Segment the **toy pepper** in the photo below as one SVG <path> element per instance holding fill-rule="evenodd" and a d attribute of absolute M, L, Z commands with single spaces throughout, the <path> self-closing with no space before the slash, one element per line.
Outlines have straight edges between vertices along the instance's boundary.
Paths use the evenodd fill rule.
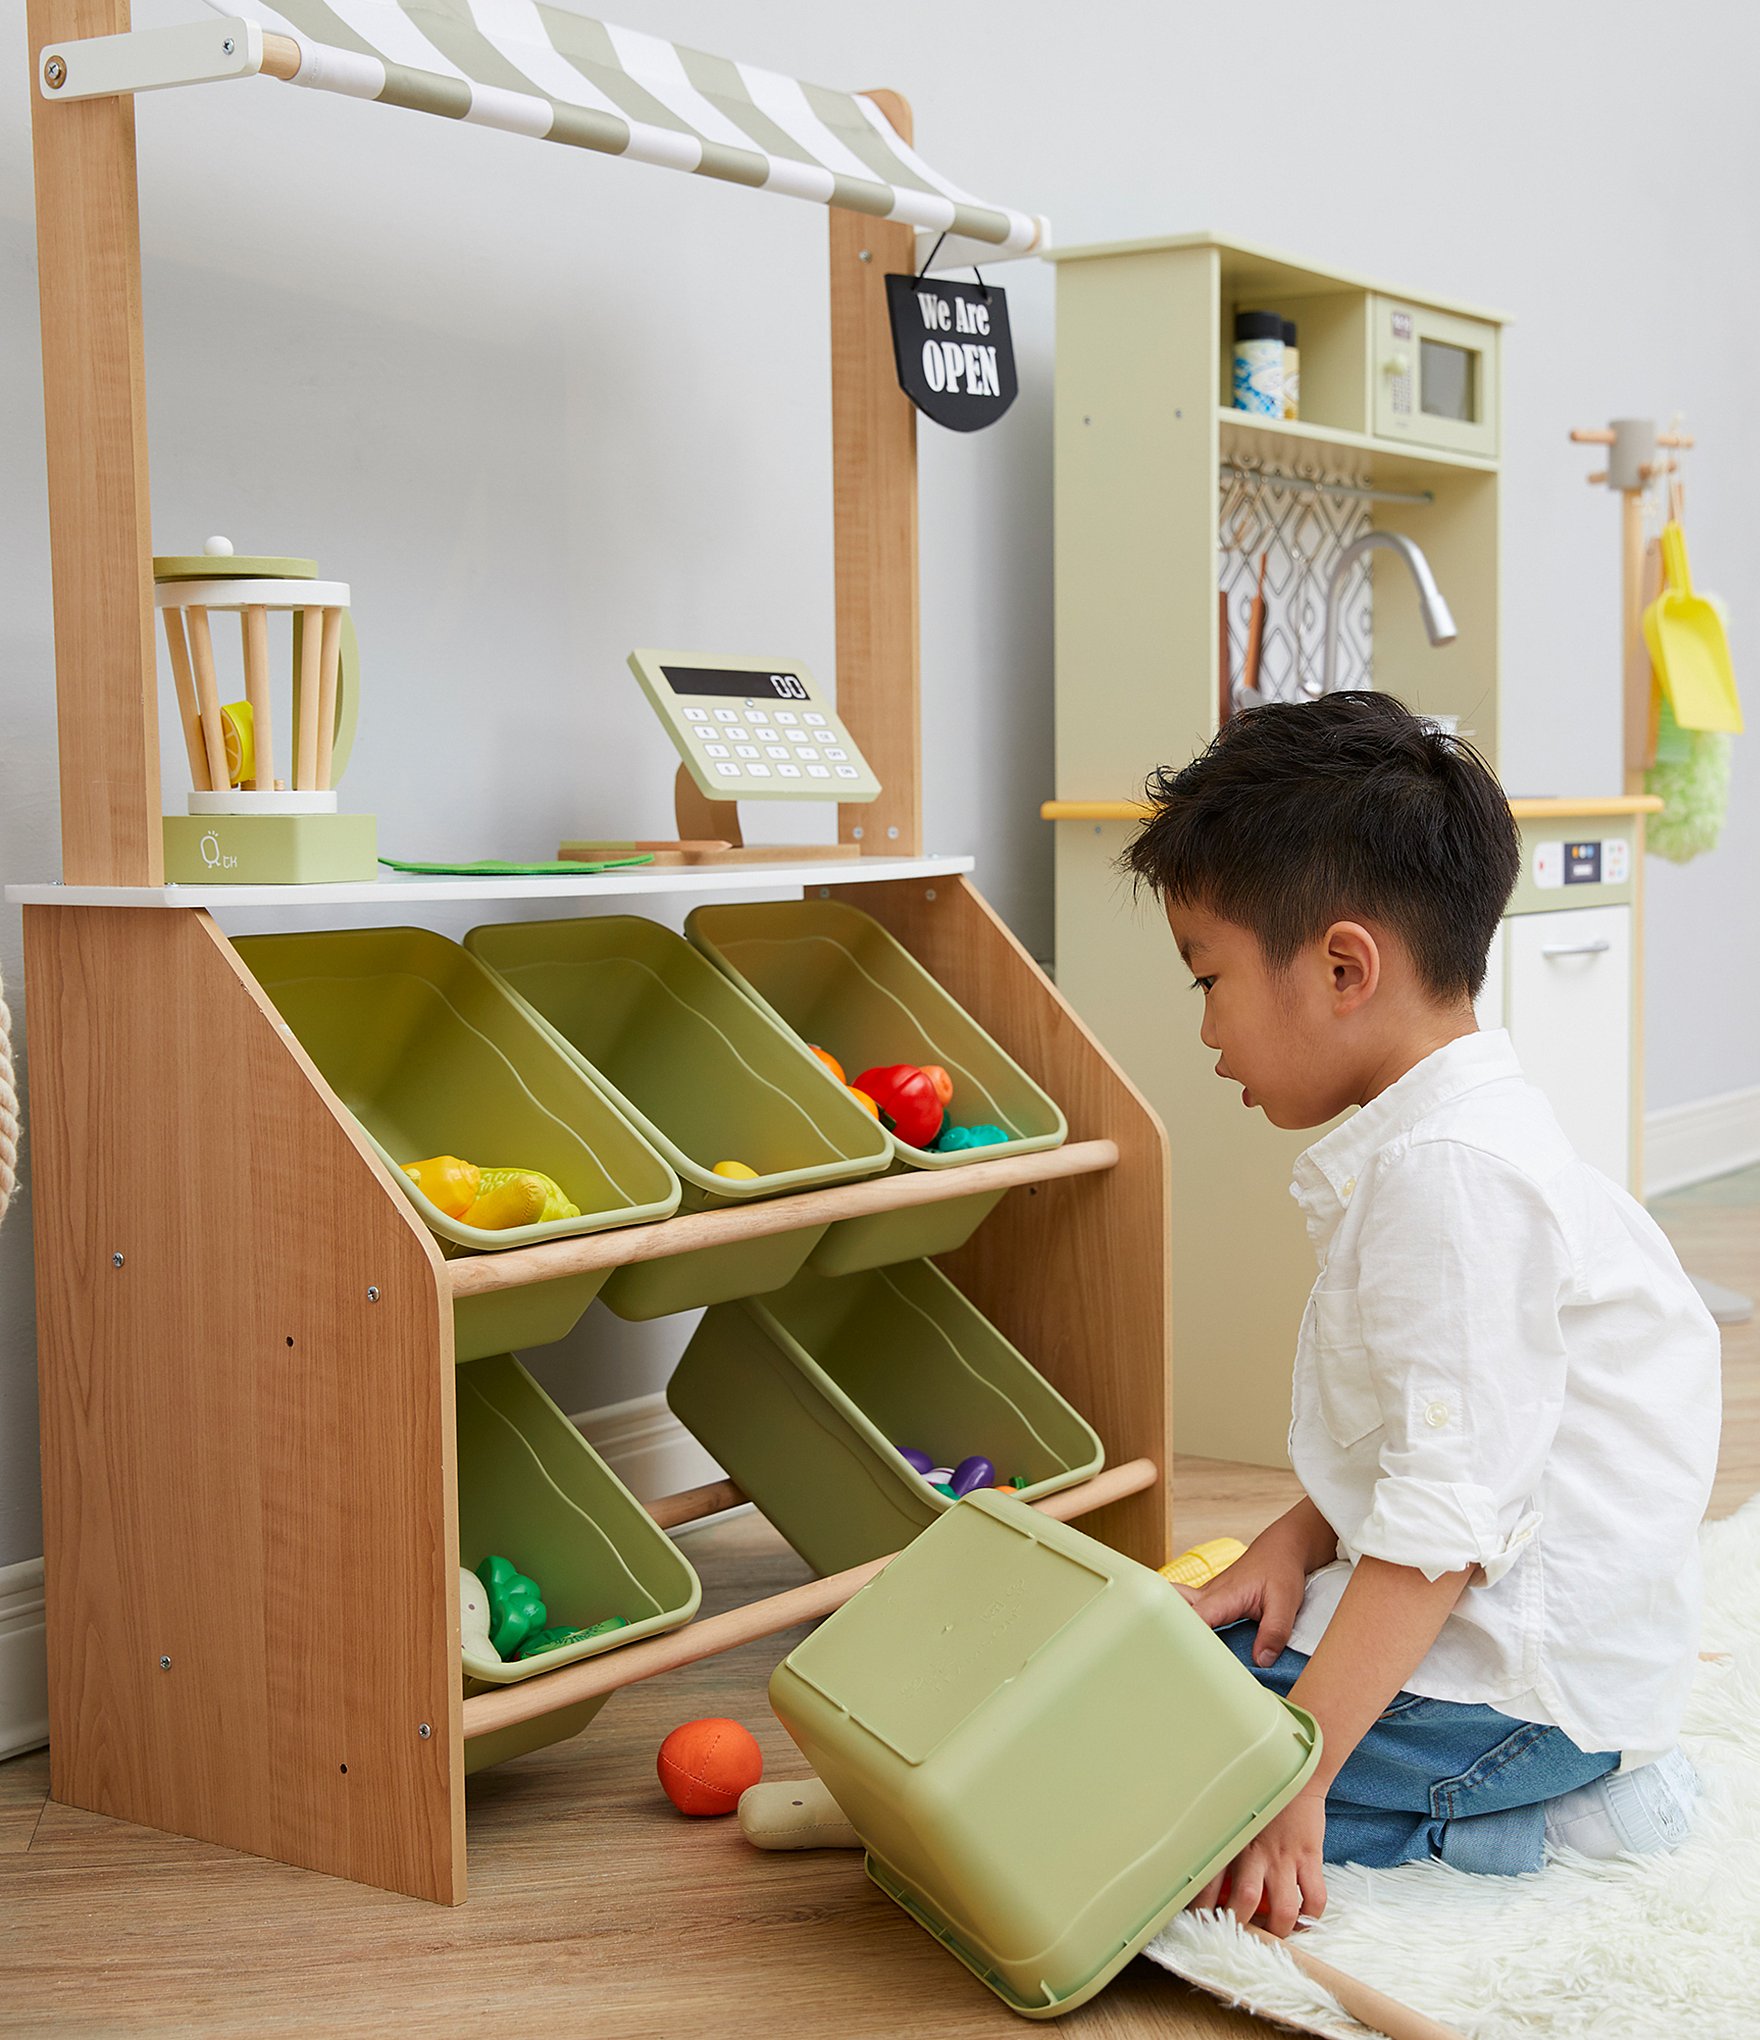
<path fill-rule="evenodd" d="M 945 1117 L 945 1108 L 935 1082 L 928 1072 L 917 1066 L 899 1065 L 872 1068 L 858 1076 L 853 1087 L 875 1101 L 883 1125 L 909 1147 L 926 1148 L 937 1138 Z"/>
<path fill-rule="evenodd" d="M 476 1569 L 489 1595 L 491 1622 L 491 1642 L 496 1653 L 504 1659 L 514 1656 L 529 1635 L 546 1627 L 548 1613 L 536 1582 L 522 1574 L 507 1558 L 491 1554 Z"/>

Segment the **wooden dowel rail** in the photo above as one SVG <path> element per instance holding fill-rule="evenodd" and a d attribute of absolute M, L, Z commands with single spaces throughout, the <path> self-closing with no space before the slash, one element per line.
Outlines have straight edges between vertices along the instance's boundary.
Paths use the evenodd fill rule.
<path fill-rule="evenodd" d="M 705 1248 L 810 1228 L 831 1222 L 1108 1170 L 1118 1163 L 1117 1143 L 1103 1138 L 941 1170 L 913 1170 L 747 1205 L 693 1214 L 652 1224 L 585 1235 L 447 1262 L 447 1276 L 454 1299 L 538 1283 L 596 1269 L 634 1265 Z"/>
<path fill-rule="evenodd" d="M 724 1479 L 655 1499 L 644 1505 L 651 1520 L 662 1530 L 669 1530 L 745 1504 L 750 1500 L 734 1481 Z"/>
<path fill-rule="evenodd" d="M 466 1698 L 463 1703 L 463 1730 L 467 1740 L 565 1708 L 832 1613 L 884 1569 L 896 1553 L 640 1642 L 562 1667 L 556 1671 Z M 1161 1476 L 1149 1459 L 1135 1459 L 1030 1505 L 1055 1520 L 1068 1521 L 1151 1487 Z"/>

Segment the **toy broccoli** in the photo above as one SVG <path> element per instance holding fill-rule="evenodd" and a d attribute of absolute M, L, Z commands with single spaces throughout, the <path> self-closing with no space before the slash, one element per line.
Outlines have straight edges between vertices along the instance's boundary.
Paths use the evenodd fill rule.
<path fill-rule="evenodd" d="M 491 1554 L 475 1569 L 489 1596 L 491 1623 L 491 1644 L 502 1659 L 513 1657 L 528 1636 L 546 1626 L 548 1613 L 536 1582 L 522 1574 L 507 1558 Z"/>

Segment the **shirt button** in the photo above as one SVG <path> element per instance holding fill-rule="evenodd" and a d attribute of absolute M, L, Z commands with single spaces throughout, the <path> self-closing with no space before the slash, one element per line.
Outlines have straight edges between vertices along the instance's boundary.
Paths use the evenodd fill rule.
<path fill-rule="evenodd" d="M 1451 1414 L 1448 1405 L 1439 1401 L 1433 1401 L 1425 1408 L 1424 1419 L 1427 1425 L 1433 1428 L 1443 1428 L 1449 1423 Z"/>
<path fill-rule="evenodd" d="M 1354 1193 L 1357 1180 L 1354 1176 L 1346 1178 L 1342 1186 L 1342 1196 L 1347 1199 Z"/>

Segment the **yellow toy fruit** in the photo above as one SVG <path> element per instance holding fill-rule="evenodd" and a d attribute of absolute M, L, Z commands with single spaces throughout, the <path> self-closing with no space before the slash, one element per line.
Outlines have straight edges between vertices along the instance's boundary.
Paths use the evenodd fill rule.
<path fill-rule="evenodd" d="M 484 1229 L 499 1230 L 578 1217 L 579 1209 L 550 1177 L 538 1171 L 513 1168 L 486 1168 L 480 1171 L 479 1194 L 463 1216 L 465 1223 Z"/>
<path fill-rule="evenodd" d="M 506 1171 L 500 1172 L 500 1181 L 486 1184 L 464 1216 L 465 1223 L 485 1230 L 506 1230 L 533 1224 L 541 1219 L 547 1197 L 544 1182 L 532 1172 Z"/>
<path fill-rule="evenodd" d="M 247 700 L 224 705 L 221 710 L 225 754 L 230 784 L 235 787 L 255 777 L 254 733 L 254 710 Z"/>
<path fill-rule="evenodd" d="M 1238 1540 L 1226 1537 L 1211 1540 L 1188 1550 L 1158 1569 L 1160 1575 L 1171 1583 L 1191 1588 L 1202 1588 L 1245 1554 L 1246 1546 Z"/>
<path fill-rule="evenodd" d="M 850 1094 L 877 1122 L 879 1118 L 879 1109 L 875 1100 L 867 1093 L 851 1085 Z"/>
<path fill-rule="evenodd" d="M 755 1180 L 760 1173 L 743 1162 L 735 1160 L 722 1160 L 713 1165 L 713 1173 L 720 1177 L 737 1180 Z"/>
<path fill-rule="evenodd" d="M 841 1084 L 847 1082 L 845 1071 L 838 1059 L 822 1048 L 809 1043 L 811 1052 Z"/>
<path fill-rule="evenodd" d="M 478 1194 L 483 1171 L 453 1155 L 442 1155 L 402 1167 L 429 1201 L 451 1218 L 463 1219 Z"/>

